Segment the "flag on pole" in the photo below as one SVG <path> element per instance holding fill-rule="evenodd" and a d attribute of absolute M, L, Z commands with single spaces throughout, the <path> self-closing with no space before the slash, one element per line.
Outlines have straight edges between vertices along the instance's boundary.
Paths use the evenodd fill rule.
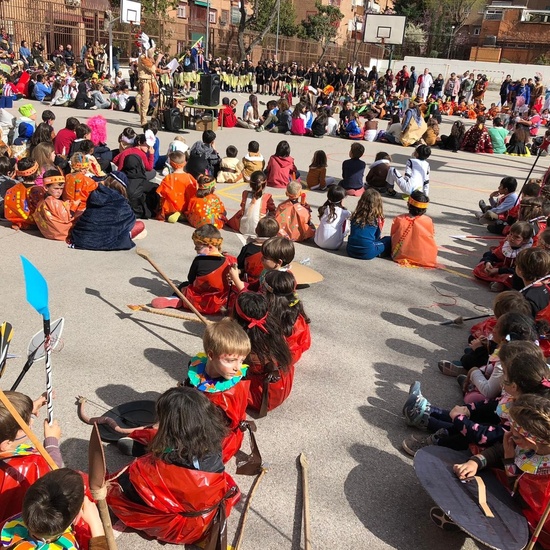
<path fill-rule="evenodd" d="M 192 52 L 193 50 L 198 51 L 198 49 L 202 49 L 203 47 L 203 42 L 204 36 L 201 36 L 191 47 Z"/>

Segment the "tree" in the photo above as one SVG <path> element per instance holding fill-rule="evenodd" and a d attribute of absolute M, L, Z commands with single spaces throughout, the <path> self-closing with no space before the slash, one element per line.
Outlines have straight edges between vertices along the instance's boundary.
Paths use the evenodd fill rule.
<path fill-rule="evenodd" d="M 293 36 L 297 33 L 296 16 L 296 10 L 291 0 L 281 0 L 280 8 L 279 29 L 279 34 L 286 36 Z M 271 15 L 277 8 L 277 0 L 261 0 L 256 20 L 251 24 L 251 28 L 260 32 L 266 27 Z M 277 33 L 277 23 L 276 19 L 267 32 Z"/>
<path fill-rule="evenodd" d="M 413 55 L 423 55 L 426 42 L 426 31 L 419 25 L 409 22 L 407 22 L 405 29 L 405 43 L 407 48 L 407 52 Z"/>
<path fill-rule="evenodd" d="M 273 26 L 276 20 L 281 5 L 281 0 L 275 0 L 275 5 L 268 17 L 264 27 L 260 31 L 260 27 L 255 29 L 260 32 L 247 46 L 245 45 L 244 34 L 248 29 L 253 29 L 258 21 L 260 13 L 260 7 L 265 0 L 253 0 L 252 5 L 252 14 L 247 13 L 247 4 L 246 0 L 240 0 L 239 6 L 240 14 L 240 19 L 238 27 L 238 42 L 240 61 L 244 60 L 247 54 L 251 52 L 253 48 L 263 40 L 265 36 Z"/>
<path fill-rule="evenodd" d="M 321 62 L 331 42 L 336 38 L 338 29 L 340 22 L 344 15 L 338 7 L 330 5 L 324 5 L 318 0 L 316 0 L 315 5 L 317 13 L 312 15 L 308 15 L 306 20 L 302 20 L 301 28 L 298 34 L 302 37 L 309 38 L 321 43 L 322 47 L 322 52 L 318 62 Z"/>
<path fill-rule="evenodd" d="M 411 23 L 417 25 L 424 23 L 424 17 L 426 10 L 426 0 L 396 0 L 394 3 L 394 9 L 396 14 L 407 17 L 407 23 Z"/>

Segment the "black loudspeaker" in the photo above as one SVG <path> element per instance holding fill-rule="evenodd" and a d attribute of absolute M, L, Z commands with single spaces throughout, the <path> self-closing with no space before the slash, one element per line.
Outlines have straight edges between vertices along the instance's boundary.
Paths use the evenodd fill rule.
<path fill-rule="evenodd" d="M 201 75 L 200 82 L 201 92 L 201 104 L 209 106 L 217 106 L 220 101 L 220 78 L 218 74 L 210 74 L 206 75 Z"/>
<path fill-rule="evenodd" d="M 183 129 L 183 119 L 181 111 L 177 108 L 169 108 L 164 111 L 164 127 L 166 131 L 175 132 L 179 131 Z"/>

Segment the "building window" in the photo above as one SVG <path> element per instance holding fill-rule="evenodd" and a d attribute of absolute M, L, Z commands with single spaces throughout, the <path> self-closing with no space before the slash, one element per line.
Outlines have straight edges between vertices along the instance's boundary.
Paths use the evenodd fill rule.
<path fill-rule="evenodd" d="M 481 31 L 481 27 L 475 27 L 473 31 L 473 35 L 475 36 L 479 36 Z"/>
<path fill-rule="evenodd" d="M 209 23 L 212 24 L 216 24 L 217 20 L 217 11 L 215 10 L 210 10 L 209 13 Z"/>
<path fill-rule="evenodd" d="M 177 8 L 177 17 L 179 18 L 186 19 L 187 17 L 187 4 L 180 4 Z"/>
<path fill-rule="evenodd" d="M 231 6 L 231 24 L 234 25 L 239 25 L 241 17 L 239 7 L 235 6 Z"/>

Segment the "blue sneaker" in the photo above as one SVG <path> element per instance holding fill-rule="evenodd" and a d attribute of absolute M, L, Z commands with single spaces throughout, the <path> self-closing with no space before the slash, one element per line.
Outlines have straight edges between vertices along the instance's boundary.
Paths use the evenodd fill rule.
<path fill-rule="evenodd" d="M 403 408 L 403 412 L 407 425 L 417 427 L 426 430 L 428 422 L 430 409 L 430 403 L 421 393 L 417 395 L 411 394 L 408 398 Z"/>

